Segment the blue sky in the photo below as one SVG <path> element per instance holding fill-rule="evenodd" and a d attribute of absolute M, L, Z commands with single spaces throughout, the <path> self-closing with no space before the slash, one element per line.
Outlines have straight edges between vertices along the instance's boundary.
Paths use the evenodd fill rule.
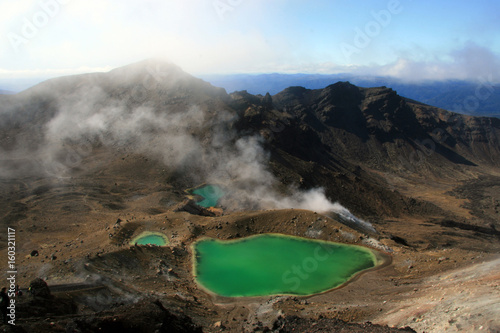
<path fill-rule="evenodd" d="M 95 71 L 103 71 L 152 57 L 170 60 L 191 74 L 226 73 L 330 73 L 351 72 L 365 75 L 389 75 L 415 81 L 429 79 L 463 79 L 478 80 L 483 76 L 500 83 L 500 0 L 465 1 L 393 0 L 199 0 L 0 0 L 0 81 L 49 77 Z"/>

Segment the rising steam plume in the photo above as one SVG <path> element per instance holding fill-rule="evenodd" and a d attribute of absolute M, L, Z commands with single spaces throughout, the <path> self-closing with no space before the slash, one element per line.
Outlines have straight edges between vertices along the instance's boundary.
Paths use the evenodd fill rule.
<path fill-rule="evenodd" d="M 223 185 L 230 194 L 224 204 L 244 209 L 299 208 L 322 212 L 335 212 L 346 221 L 363 225 L 373 232 L 373 227 L 368 223 L 358 219 L 340 204 L 329 201 L 321 187 L 305 191 L 290 187 L 285 194 L 277 189 L 280 183 L 268 169 L 269 155 L 263 147 L 262 138 L 255 134 L 244 135 L 236 130 L 234 125 L 238 118 L 233 112 L 222 104 L 208 108 L 205 102 L 207 94 L 221 94 L 220 90 L 189 76 L 172 64 L 160 70 L 148 67 L 146 73 L 141 65 L 119 69 L 103 75 L 90 75 L 72 78 L 72 89 L 67 89 L 68 82 L 59 80 L 44 84 L 22 94 L 26 100 L 41 99 L 51 101 L 46 107 L 54 111 L 45 118 L 41 115 L 42 127 L 30 134 L 39 136 L 32 143 L 18 138 L 16 145 L 2 151 L 3 160 L 7 160 L 28 154 L 35 163 L 36 172 L 55 177 L 65 177 L 70 175 L 72 166 L 81 162 L 83 156 L 90 156 L 96 144 L 112 149 L 123 147 L 130 151 L 158 160 L 168 169 L 183 173 L 194 182 L 217 183 Z M 5 119 L 14 119 L 19 109 L 14 103 L 4 103 L 1 111 Z M 4 164 L 1 168 L 1 177 L 19 177 L 16 171 Z M 176 104 L 163 103 L 165 96 L 179 100 Z M 32 115 L 43 110 L 27 110 Z M 75 147 L 68 153 L 68 147 Z M 9 125 L 4 122 L 1 127 Z"/>

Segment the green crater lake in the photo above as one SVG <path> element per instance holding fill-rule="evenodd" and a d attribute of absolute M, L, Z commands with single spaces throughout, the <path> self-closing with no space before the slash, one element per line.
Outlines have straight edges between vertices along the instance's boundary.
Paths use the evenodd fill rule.
<path fill-rule="evenodd" d="M 144 245 L 151 244 L 161 246 L 167 245 L 168 243 L 168 239 L 164 234 L 160 233 L 152 232 L 147 232 L 147 231 L 142 233 L 138 236 L 133 239 L 130 243 L 132 245 Z"/>
<path fill-rule="evenodd" d="M 204 198 L 203 200 L 197 202 L 198 205 L 207 208 L 216 206 L 220 198 L 224 197 L 224 192 L 219 186 L 215 185 L 207 185 L 196 189 L 191 192 Z"/>
<path fill-rule="evenodd" d="M 248 296 L 263 296 L 284 294 L 299 295 L 309 295 L 323 292 L 339 286 L 350 280 L 359 272 L 377 266 L 379 262 L 373 251 L 360 246 L 329 242 L 275 234 L 264 234 L 236 240 L 224 241 L 207 238 L 199 240 L 193 244 L 193 269 L 197 282 L 203 287 L 209 291 L 219 295 L 229 297 Z"/>

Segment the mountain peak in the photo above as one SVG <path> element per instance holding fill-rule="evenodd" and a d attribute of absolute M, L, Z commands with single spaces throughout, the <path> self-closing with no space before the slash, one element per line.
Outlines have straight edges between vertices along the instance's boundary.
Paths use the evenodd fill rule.
<path fill-rule="evenodd" d="M 113 78 L 118 78 L 128 80 L 140 79 L 145 80 L 149 80 L 151 79 L 159 83 L 167 81 L 176 81 L 180 79 L 195 79 L 194 77 L 184 71 L 174 63 L 167 61 L 155 59 L 147 59 L 142 61 L 141 61 L 111 70 L 109 73 Z"/>
<path fill-rule="evenodd" d="M 69 94 L 78 94 L 93 87 L 98 87 L 111 96 L 132 96 L 136 102 L 142 102 L 152 98 L 156 93 L 170 91 L 172 96 L 177 95 L 196 97 L 216 97 L 225 98 L 227 94 L 224 88 L 214 87 L 209 83 L 193 76 L 184 71 L 174 63 L 167 61 L 155 59 L 147 59 L 117 68 L 105 73 L 94 73 L 74 75 L 56 78 L 45 81 L 25 91 L 26 95 L 32 94 L 45 95 L 55 92 L 60 95 Z"/>

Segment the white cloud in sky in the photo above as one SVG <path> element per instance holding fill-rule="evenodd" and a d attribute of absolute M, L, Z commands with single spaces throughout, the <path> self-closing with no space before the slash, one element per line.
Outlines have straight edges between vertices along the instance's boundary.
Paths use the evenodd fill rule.
<path fill-rule="evenodd" d="M 352 72 L 361 74 L 390 75 L 409 80 L 438 79 L 474 79 L 480 75 L 491 74 L 499 81 L 499 54 L 480 43 L 463 41 L 453 51 L 445 48 L 438 50 L 406 40 L 403 46 L 395 42 L 402 36 L 412 36 L 419 31 L 413 27 L 410 34 L 399 33 L 414 7 L 395 16 L 392 23 L 370 42 L 370 46 L 355 56 L 357 62 L 350 65 L 340 51 L 339 44 L 350 39 L 356 26 L 363 27 L 364 21 L 329 21 L 324 16 L 322 25 L 315 26 L 315 18 L 303 16 L 297 2 L 277 1 L 270 3 L 263 0 L 221 0 L 217 3 L 228 6 L 218 12 L 212 0 L 170 1 L 166 0 L 17 0 L 0 3 L 0 75 L 0 79 L 45 75 L 49 77 L 67 73 L 80 73 L 83 67 L 93 71 L 118 67 L 147 58 L 164 58 L 177 64 L 191 74 L 224 73 L 329 73 Z M 21 35 L 24 22 L 43 10 L 40 3 L 59 3 L 67 4 L 60 4 L 57 13 L 15 52 L 6 35 L 11 32 Z M 375 9 L 385 9 L 386 2 L 371 5 Z M 340 18 L 349 15 L 331 11 Z M 365 7 L 367 19 L 374 20 Z M 277 24 L 288 27 L 272 29 Z M 434 37 L 432 45 L 437 45 Z"/>
<path fill-rule="evenodd" d="M 369 69 L 368 72 L 377 75 L 383 75 L 401 78 L 407 81 L 438 80 L 454 79 L 478 81 L 481 78 L 489 78 L 494 82 L 500 82 L 500 57 L 488 49 L 477 45 L 473 43 L 468 43 L 463 48 L 450 52 L 446 60 L 423 61 L 425 60 L 415 61 L 404 58 L 400 58 L 394 63 Z"/>

